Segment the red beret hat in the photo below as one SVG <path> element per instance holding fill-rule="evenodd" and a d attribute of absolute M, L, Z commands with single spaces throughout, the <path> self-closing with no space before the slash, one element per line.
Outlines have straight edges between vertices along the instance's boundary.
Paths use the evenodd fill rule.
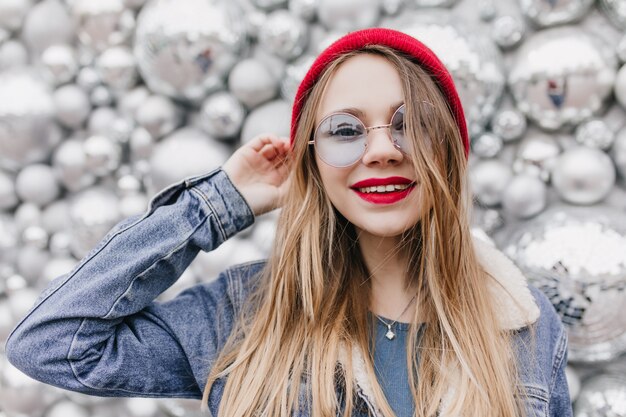
<path fill-rule="evenodd" d="M 433 51 L 412 36 L 396 30 L 384 28 L 369 28 L 348 33 L 333 43 L 318 55 L 300 84 L 295 97 L 292 112 L 290 139 L 292 146 L 299 116 L 308 93 L 323 71 L 334 59 L 347 52 L 359 49 L 367 45 L 374 44 L 384 45 L 405 53 L 411 56 L 429 73 L 440 89 L 448 102 L 459 129 L 465 150 L 465 157 L 469 155 L 469 136 L 461 102 L 457 92 L 451 75 L 443 64 Z"/>

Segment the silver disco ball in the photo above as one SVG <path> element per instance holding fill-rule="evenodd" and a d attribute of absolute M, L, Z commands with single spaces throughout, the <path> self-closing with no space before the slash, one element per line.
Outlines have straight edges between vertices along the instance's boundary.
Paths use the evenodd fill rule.
<path fill-rule="evenodd" d="M 622 107 L 626 109 L 626 65 L 622 65 L 622 66 L 617 72 L 616 79 L 614 87 L 614 94 L 617 101 Z"/>
<path fill-rule="evenodd" d="M 565 206 L 552 208 L 520 226 L 515 230 L 507 230 L 502 235 L 504 251 L 520 268 L 530 280 L 548 296 L 567 328 L 569 337 L 569 360 L 576 362 L 594 362 L 611 360 L 626 352 L 626 253 L 626 223 L 623 213 L 606 207 L 595 206 L 587 208 Z"/>
<path fill-rule="evenodd" d="M 430 7 L 450 7 L 456 4 L 459 0 L 408 0 L 409 5 L 413 4 L 417 7 L 429 8 Z"/>
<path fill-rule="evenodd" d="M 502 197 L 502 204 L 505 211 L 519 218 L 529 218 L 534 216 L 541 212 L 547 205 L 547 186 L 541 179 L 534 175 L 528 174 L 523 174 L 513 177 L 509 182 L 503 192 Z"/>
<path fill-rule="evenodd" d="M 29 11 L 25 18 L 22 26 L 20 30 L 20 36 L 29 48 L 31 55 L 36 57 L 49 47 L 56 44 L 72 44 L 75 37 L 75 29 L 66 7 L 61 0 L 43 0 L 38 2 Z"/>
<path fill-rule="evenodd" d="M 508 15 L 503 15 L 494 20 L 491 27 L 491 36 L 499 47 L 503 49 L 510 49 L 519 45 L 522 41 L 526 32 L 526 26 L 521 18 Z"/>
<path fill-rule="evenodd" d="M 330 30 L 351 31 L 368 27 L 375 26 L 380 16 L 380 0 L 344 0 L 340 1 L 328 0 L 318 0 L 318 10 L 317 12 L 320 23 Z"/>
<path fill-rule="evenodd" d="M 212 94 L 204 101 L 199 114 L 199 126 L 208 134 L 216 139 L 222 140 L 234 137 L 241 129 L 243 121 L 245 117 L 245 108 L 234 95 L 225 91 Z"/>
<path fill-rule="evenodd" d="M 548 29 L 537 32 L 522 45 L 518 51 L 509 76 L 509 84 L 518 108 L 543 129 L 556 130 L 565 127 L 572 127 L 598 113 L 611 94 L 616 76 L 616 57 L 612 47 L 597 37 L 584 31 L 581 27 L 568 26 Z"/>
<path fill-rule="evenodd" d="M 268 101 L 275 96 L 278 86 L 278 81 L 272 74 L 269 68 L 258 59 L 246 58 L 239 61 L 233 68 L 228 77 L 228 88 L 232 94 L 248 108 L 253 108 L 264 102 Z"/>
<path fill-rule="evenodd" d="M 317 9 L 319 6 L 319 2 L 316 0 L 290 0 L 288 3 L 288 10 L 294 15 L 308 22 L 314 20 L 317 14 Z"/>
<path fill-rule="evenodd" d="M 0 43 L 0 72 L 11 68 L 15 68 L 25 66 L 28 61 L 28 52 L 24 44 L 17 40 L 10 39 Z"/>
<path fill-rule="evenodd" d="M 46 411 L 46 417 L 89 417 L 91 414 L 87 408 L 70 401 L 66 400 L 56 403 Z"/>
<path fill-rule="evenodd" d="M 469 178 L 472 191 L 479 203 L 488 207 L 496 206 L 502 203 L 503 194 L 507 186 L 513 175 L 510 166 L 498 159 L 487 159 L 476 162 L 470 170 Z"/>
<path fill-rule="evenodd" d="M 516 174 L 525 173 L 536 175 L 545 182 L 549 181 L 554 167 L 559 155 L 561 154 L 561 147 L 553 137 L 542 134 L 537 135 L 529 135 L 523 139 L 517 149 L 517 153 L 513 162 L 512 168 Z"/>
<path fill-rule="evenodd" d="M 259 42 L 262 47 L 278 57 L 287 60 L 293 59 L 301 55 L 304 51 L 308 44 L 308 26 L 305 21 L 295 16 L 286 10 L 276 10 L 268 15 L 266 24 L 261 27 L 259 33 Z"/>
<path fill-rule="evenodd" d="M 13 262 L 17 253 L 19 242 L 19 233 L 20 231 L 14 217 L 3 213 L 5 212 L 0 211 L 0 264 Z M 1 283 L 0 287 L 4 287 Z M 0 277 L 2 277 L 1 273 Z"/>
<path fill-rule="evenodd" d="M 45 385 L 33 379 L 26 375 L 9 363 L 5 355 L 0 355 L 0 403 L 7 416 L 41 416 L 55 399 L 54 395 L 50 391 Z"/>
<path fill-rule="evenodd" d="M 449 11 L 442 10 L 420 10 L 404 13 L 397 17 L 387 19 L 382 26 L 400 30 L 420 40 L 436 53 L 451 73 L 460 96 L 466 117 L 470 134 L 473 137 L 481 133 L 497 109 L 505 86 L 505 75 L 501 55 L 493 40 L 479 31 L 466 26 L 463 21 L 453 18 Z"/>
<path fill-rule="evenodd" d="M 577 142 L 588 147 L 601 149 L 601 150 L 605 151 L 611 148 L 615 139 L 615 134 L 608 124 L 603 119 L 593 118 L 581 123 L 577 128 L 575 132 L 575 138 Z"/>
<path fill-rule="evenodd" d="M 501 151 L 503 147 L 503 142 L 502 138 L 490 132 L 487 132 L 480 135 L 472 141 L 471 148 L 472 153 L 482 158 L 492 158 L 498 155 Z"/>
<path fill-rule="evenodd" d="M 54 123 L 55 110 L 51 93 L 43 80 L 34 72 L 23 68 L 0 73 L 0 166 L 7 169 L 16 170 L 30 163 L 44 161 L 60 139 Z"/>
<path fill-rule="evenodd" d="M 77 27 L 78 38 L 81 44 L 92 50 L 100 52 L 112 46 L 123 44 L 130 36 L 135 25 L 134 16 L 131 10 L 127 8 L 122 0 L 73 0 L 72 11 Z"/>
<path fill-rule="evenodd" d="M 196 101 L 201 100 L 210 91 L 214 90 L 223 83 L 223 78 L 235 63 L 245 41 L 245 31 L 242 17 L 230 2 L 220 2 L 216 0 L 187 0 L 183 2 L 172 0 L 152 0 L 144 6 L 138 16 L 134 49 L 139 71 L 151 90 L 178 99 Z"/>
<path fill-rule="evenodd" d="M 125 91 L 134 86 L 137 80 L 137 75 L 135 59 L 129 47 L 113 47 L 106 50 L 96 59 L 96 68 L 103 83 L 116 91 Z"/>
<path fill-rule="evenodd" d="M 574 22 L 583 17 L 589 10 L 593 3 L 593 0 L 554 0 L 550 1 L 540 0 L 519 0 L 520 7 L 523 13 L 538 26 L 545 27 Z"/>
<path fill-rule="evenodd" d="M 71 81 L 77 74 L 79 67 L 76 53 L 73 47 L 63 44 L 57 44 L 49 47 L 42 53 L 41 62 L 44 69 L 43 74 L 49 81 L 55 85 L 60 85 Z"/>
<path fill-rule="evenodd" d="M 567 150 L 556 159 L 552 172 L 552 185 L 562 199 L 573 204 L 595 204 L 606 198 L 613 189 L 616 177 L 615 168 L 610 157 L 604 152 L 598 149 L 579 146 Z"/>
<path fill-rule="evenodd" d="M 199 409 L 197 400 L 189 399 L 173 399 L 165 399 L 158 403 L 159 408 L 165 412 L 167 416 L 174 417 L 203 417 L 204 415 Z"/>
<path fill-rule="evenodd" d="M 513 141 L 522 137 L 526 131 L 527 127 L 527 121 L 524 115 L 518 109 L 503 109 L 497 111 L 491 120 L 491 125 L 492 131 L 506 142 Z"/>
<path fill-rule="evenodd" d="M 622 373 L 607 373 L 593 376 L 585 382 L 580 392 L 579 397 L 575 404 L 574 411 L 574 417 L 619 417 L 626 416 L 626 376 Z"/>
<path fill-rule="evenodd" d="M 202 131 L 196 128 L 187 127 L 176 131 L 160 141 L 155 147 L 149 159 L 150 171 L 146 186 L 150 197 L 169 185 L 186 177 L 208 172 L 222 165 L 228 158 L 230 151 L 226 145 L 209 137 Z"/>
<path fill-rule="evenodd" d="M 119 200 L 113 191 L 103 186 L 95 186 L 79 192 L 72 196 L 70 207 L 71 231 L 72 241 L 70 247 L 72 254 L 78 259 L 85 257 L 101 240 L 114 225 L 121 220 L 119 205 Z"/>
<path fill-rule="evenodd" d="M 32 6 L 33 0 L 6 0 L 0 3 L 0 27 L 13 31 L 18 30 L 21 26 L 25 17 Z"/>
<path fill-rule="evenodd" d="M 281 96 L 287 101 L 292 102 L 295 98 L 297 90 L 306 73 L 313 63 L 315 59 L 315 56 L 307 54 L 290 63 L 286 68 L 284 76 L 281 81 L 280 88 Z"/>
<path fill-rule="evenodd" d="M 600 9 L 604 11 L 608 19 L 618 28 L 622 30 L 626 30 L 626 1 L 622 0 L 599 0 Z"/>
<path fill-rule="evenodd" d="M 613 145 L 610 151 L 611 157 L 615 164 L 617 170 L 619 174 L 622 178 L 626 178 L 626 129 L 622 128 L 617 134 Z"/>
<path fill-rule="evenodd" d="M 19 201 L 15 185 L 15 178 L 7 173 L 0 171 L 0 210 L 7 210 L 12 208 L 17 205 Z"/>

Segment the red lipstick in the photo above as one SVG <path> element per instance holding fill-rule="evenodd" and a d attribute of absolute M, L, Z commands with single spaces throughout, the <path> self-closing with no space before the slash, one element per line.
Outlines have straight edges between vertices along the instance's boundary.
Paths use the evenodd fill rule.
<path fill-rule="evenodd" d="M 393 177 L 379 178 L 370 178 L 357 182 L 350 186 L 350 188 L 361 188 L 366 187 L 383 185 L 400 184 L 411 184 L 413 181 L 407 178 L 398 176 L 391 176 Z"/>
<path fill-rule="evenodd" d="M 407 178 L 395 176 L 394 177 L 380 178 L 370 178 L 356 183 L 351 186 L 351 189 L 360 197 L 364 200 L 376 204 L 392 204 L 405 198 L 415 187 L 415 183 Z M 396 184 L 411 184 L 406 189 L 390 191 L 388 192 L 363 192 L 359 191 L 359 188 L 388 185 L 394 185 Z"/>

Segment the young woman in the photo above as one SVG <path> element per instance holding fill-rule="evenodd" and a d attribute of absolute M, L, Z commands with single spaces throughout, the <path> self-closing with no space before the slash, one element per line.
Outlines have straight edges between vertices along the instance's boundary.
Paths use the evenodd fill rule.
<path fill-rule="evenodd" d="M 567 416 L 572 414 L 564 371 L 567 340 L 562 324 L 546 297 L 529 284 L 507 256 L 470 235 L 469 216 L 472 201 L 467 182 L 468 136 L 460 101 L 449 73 L 435 55 L 419 41 L 398 31 L 376 28 L 349 33 L 319 55 L 300 86 L 294 105 L 290 141 L 270 134 L 259 136 L 236 151 L 220 170 L 182 180 L 155 195 L 145 213 L 119 222 L 73 270 L 55 280 L 9 337 L 6 348 L 9 360 L 25 373 L 43 382 L 92 395 L 201 398 L 203 407 L 219 417 L 266 416 Z M 255 216 L 282 206 L 273 248 L 268 260 L 233 266 L 214 280 L 183 291 L 171 301 L 160 303 L 153 300 L 176 281 L 200 250 L 209 251 L 254 222 Z"/>

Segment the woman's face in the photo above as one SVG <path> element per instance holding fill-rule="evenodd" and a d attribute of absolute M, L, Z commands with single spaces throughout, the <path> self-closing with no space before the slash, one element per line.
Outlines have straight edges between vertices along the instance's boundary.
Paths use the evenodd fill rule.
<path fill-rule="evenodd" d="M 348 167 L 338 168 L 327 164 L 316 155 L 316 160 L 324 187 L 334 207 L 362 233 L 383 237 L 397 236 L 418 222 L 421 216 L 420 203 L 422 196 L 420 184 L 408 156 L 402 153 L 392 142 L 389 128 L 370 130 L 367 137 L 367 147 L 360 160 Z M 330 80 L 316 115 L 316 125 L 327 115 L 340 111 L 354 113 L 367 127 L 389 124 L 394 112 L 403 102 L 403 94 L 401 80 L 395 68 L 383 57 L 371 54 L 361 54 L 350 58 L 340 65 Z M 365 182 L 371 186 L 365 190 L 361 185 Z M 392 192 L 387 185 L 398 185 Z M 413 184 L 403 191 L 408 183 Z M 375 192 L 372 186 L 379 186 Z"/>

